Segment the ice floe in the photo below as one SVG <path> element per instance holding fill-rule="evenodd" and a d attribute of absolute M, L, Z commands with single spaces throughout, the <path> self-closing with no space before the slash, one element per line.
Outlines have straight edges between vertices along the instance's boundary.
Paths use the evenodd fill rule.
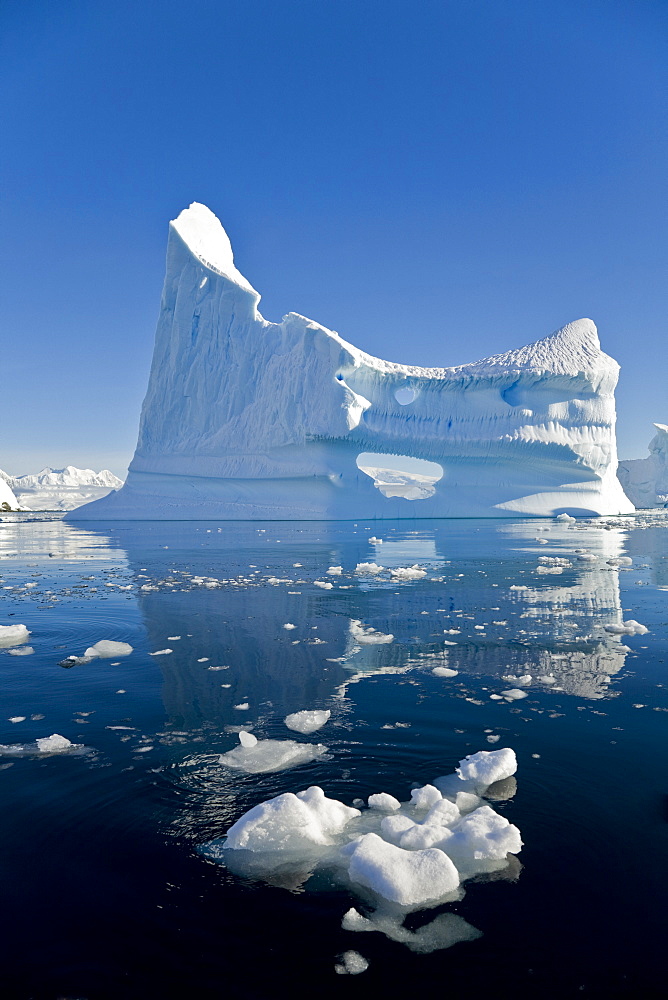
<path fill-rule="evenodd" d="M 284 721 L 285 725 L 290 729 L 305 734 L 309 734 L 318 730 L 324 726 L 331 716 L 331 710 L 303 710 L 287 715 Z"/>
<path fill-rule="evenodd" d="M 249 773 L 263 773 L 277 771 L 297 766 L 309 762 L 325 753 L 326 747 L 320 744 L 301 744 L 291 740 L 260 740 L 243 730 L 239 735 L 241 745 L 219 756 L 219 762 L 227 767 Z"/>
<path fill-rule="evenodd" d="M 5 648 L 18 645 L 27 641 L 31 633 L 24 624 L 14 624 L 6 626 L 0 626 L 0 648 Z"/>

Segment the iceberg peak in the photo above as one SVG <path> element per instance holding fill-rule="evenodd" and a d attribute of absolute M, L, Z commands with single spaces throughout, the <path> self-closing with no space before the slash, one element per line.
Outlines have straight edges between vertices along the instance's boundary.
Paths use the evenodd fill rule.
<path fill-rule="evenodd" d="M 215 214 L 207 206 L 194 201 L 188 208 L 181 211 L 177 218 L 170 223 L 170 227 L 176 232 L 193 255 L 209 269 L 227 278 L 234 283 L 258 296 L 257 292 L 235 266 L 233 252 L 230 240 L 224 228 Z"/>

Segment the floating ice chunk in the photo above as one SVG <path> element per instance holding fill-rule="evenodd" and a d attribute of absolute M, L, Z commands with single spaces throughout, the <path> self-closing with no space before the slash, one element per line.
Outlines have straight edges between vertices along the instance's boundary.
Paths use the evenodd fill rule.
<path fill-rule="evenodd" d="M 385 634 L 370 627 L 364 626 L 360 620 L 351 620 L 349 628 L 351 634 L 358 644 L 362 645 L 369 644 L 383 644 L 392 642 L 394 638 L 394 634 Z"/>
<path fill-rule="evenodd" d="M 519 700 L 523 699 L 527 697 L 527 692 L 521 690 L 517 688 L 513 688 L 501 692 L 502 696 L 508 701 Z"/>
<path fill-rule="evenodd" d="M 27 717 L 25 716 L 13 716 L 15 717 L 10 717 L 8 720 L 9 722 L 14 724 L 19 723 L 25 721 Z"/>
<path fill-rule="evenodd" d="M 375 544 L 381 544 L 383 543 L 383 539 L 375 536 L 370 536 L 369 538 L 369 542 Z"/>
<path fill-rule="evenodd" d="M 393 915 L 377 912 L 369 918 L 362 916 L 356 909 L 352 908 L 343 916 L 342 929 L 355 932 L 376 931 L 384 934 L 391 940 L 405 944 L 411 951 L 421 954 L 426 954 L 446 949 L 460 942 L 471 941 L 483 936 L 480 932 L 459 915 L 448 913 L 441 914 L 433 920 L 414 931 L 403 926 L 401 919 Z"/>
<path fill-rule="evenodd" d="M 511 585 L 508 590 L 515 591 L 524 591 L 528 589 L 529 588 L 525 585 Z"/>
<path fill-rule="evenodd" d="M 388 793 L 383 792 L 373 794 L 368 797 L 368 805 L 370 809 L 391 813 L 398 811 L 401 807 L 401 803 L 393 796 Z"/>
<path fill-rule="evenodd" d="M 627 634 L 631 635 L 638 634 L 645 634 L 649 631 L 647 627 L 632 619 L 620 624 L 609 624 L 604 626 L 605 630 L 612 634 Z"/>
<path fill-rule="evenodd" d="M 225 849 L 243 849 L 253 851 L 290 851 L 313 845 L 330 845 L 335 842 L 334 837 L 341 832 L 350 820 L 361 815 L 359 810 L 347 806 L 337 800 L 327 798 L 319 786 L 313 786 L 296 794 L 285 793 L 255 806 L 241 817 L 229 830 L 225 844 Z"/>
<path fill-rule="evenodd" d="M 354 572 L 359 575 L 377 575 L 384 571 L 384 567 L 374 562 L 369 563 L 359 563 L 357 564 Z"/>
<path fill-rule="evenodd" d="M 517 769 L 517 760 L 514 751 L 508 747 L 493 751 L 480 751 L 461 760 L 456 770 L 461 779 L 474 782 L 478 790 L 486 788 L 494 782 L 515 774 Z"/>
<path fill-rule="evenodd" d="M 252 734 L 246 731 L 241 730 L 238 735 L 242 747 L 246 748 L 250 748 L 256 746 L 258 742 L 257 738 Z"/>
<path fill-rule="evenodd" d="M 77 656 L 71 655 L 59 662 L 59 666 L 64 667 L 72 667 L 78 665 L 84 665 L 93 661 L 97 657 L 91 656 Z"/>
<path fill-rule="evenodd" d="M 426 784 L 428 785 L 413 789 L 411 793 L 411 804 L 417 811 L 425 811 L 430 809 L 437 803 L 441 801 L 442 797 L 441 792 L 434 785 Z"/>
<path fill-rule="evenodd" d="M 392 578 L 396 580 L 414 580 L 423 578 L 427 575 L 427 571 L 421 568 L 417 563 L 410 567 L 400 567 L 390 570 Z"/>
<path fill-rule="evenodd" d="M 325 571 L 329 575 L 334 575 L 341 576 L 343 571 L 343 566 L 331 566 Z"/>
<path fill-rule="evenodd" d="M 464 817 L 447 832 L 440 845 L 461 871 L 468 871 L 471 865 L 474 869 L 478 861 L 503 861 L 509 853 L 518 854 L 522 847 L 522 842 L 518 828 L 512 824 L 488 805 L 483 805 Z"/>
<path fill-rule="evenodd" d="M 338 974 L 347 974 L 356 975 L 366 971 L 369 965 L 368 961 L 359 953 L 353 950 L 350 950 L 343 953 L 340 957 L 341 961 L 335 965 L 335 972 Z"/>
<path fill-rule="evenodd" d="M 458 675 L 459 671 L 455 669 L 446 667 L 436 667 L 432 669 L 431 673 L 436 676 L 450 678 L 454 677 Z"/>
<path fill-rule="evenodd" d="M 272 740 L 259 740 L 252 746 L 238 746 L 219 757 L 219 762 L 228 767 L 249 773 L 264 773 L 282 770 L 311 761 L 326 752 L 326 746 L 318 744 L 301 744 L 291 740 Z"/>
<path fill-rule="evenodd" d="M 308 734 L 316 731 L 323 727 L 329 719 L 331 715 L 331 710 L 303 710 L 287 715 L 284 721 L 286 726 L 290 729 L 304 734 Z"/>
<path fill-rule="evenodd" d="M 537 678 L 539 682 L 548 685 L 552 685 L 556 683 L 556 678 L 552 675 L 542 675 Z"/>
<path fill-rule="evenodd" d="M 398 845 L 403 834 L 412 829 L 417 825 L 414 820 L 402 813 L 399 813 L 383 818 L 380 825 L 381 833 L 384 838 L 390 842 Z"/>
<path fill-rule="evenodd" d="M 16 656 L 25 656 L 34 654 L 35 650 L 32 646 L 21 646 L 19 647 L 8 649 L 8 654 Z"/>
<path fill-rule="evenodd" d="M 127 656 L 133 651 L 133 647 L 129 643 L 107 640 L 100 640 L 86 650 L 83 656 L 93 658 L 97 657 L 110 659 L 119 656 Z"/>
<path fill-rule="evenodd" d="M 333 589 L 333 583 L 326 581 L 314 580 L 314 585 L 322 589 Z"/>
<path fill-rule="evenodd" d="M 614 567 L 623 566 L 631 566 L 633 561 L 632 558 L 627 556 L 626 556 L 609 559 L 606 564 Z"/>
<path fill-rule="evenodd" d="M 66 738 L 58 734 L 52 734 L 51 736 L 43 738 L 38 738 L 36 742 L 39 752 L 44 753 L 54 753 L 66 751 L 78 747 Z"/>
<path fill-rule="evenodd" d="M 248 702 L 245 702 L 234 705 L 234 710 L 247 711 L 249 708 L 249 704 Z"/>
<path fill-rule="evenodd" d="M 31 633 L 24 624 L 14 624 L 6 626 L 0 626 L 0 648 L 5 648 L 18 645 L 27 641 Z"/>
<path fill-rule="evenodd" d="M 576 518 L 575 518 L 570 515 L 566 513 L 562 513 L 556 516 L 556 521 L 567 522 L 575 522 Z"/>
<path fill-rule="evenodd" d="M 149 655 L 154 656 L 165 655 L 173 653 L 173 651 L 170 647 L 165 649 L 160 650 L 150 653 L 149 654 Z"/>
<path fill-rule="evenodd" d="M 388 900 L 406 906 L 418 906 L 440 898 L 454 891 L 459 886 L 459 876 L 456 868 L 448 856 L 438 849 L 408 851 L 387 842 L 374 833 L 366 833 L 342 849 L 342 854 L 349 857 L 349 875 L 352 881 L 362 885 Z"/>

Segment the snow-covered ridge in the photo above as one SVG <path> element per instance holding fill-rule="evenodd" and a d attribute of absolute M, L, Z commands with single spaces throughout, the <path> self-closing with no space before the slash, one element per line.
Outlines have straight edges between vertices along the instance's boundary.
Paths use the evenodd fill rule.
<path fill-rule="evenodd" d="M 138 444 L 125 488 L 97 504 L 78 511 L 74 517 L 285 519 L 435 517 L 627 513 L 633 509 L 617 481 L 614 392 L 620 366 L 601 351 L 594 323 L 581 319 L 530 345 L 466 365 L 448 368 L 425 368 L 384 361 L 355 348 L 336 333 L 292 312 L 279 323 L 266 322 L 257 310 L 259 295 L 235 268 L 229 239 L 213 213 L 195 203 L 171 224 L 161 310 L 148 389 L 142 411 Z M 437 462 L 444 472 L 433 488 L 381 490 L 382 476 L 368 476 L 355 463 L 363 451 Z"/>
<path fill-rule="evenodd" d="M 0 470 L 0 479 L 6 483 L 15 496 L 14 509 L 19 508 L 34 510 L 69 510 L 105 496 L 112 490 L 118 490 L 124 482 L 108 470 L 97 472 L 91 469 L 79 469 L 70 465 L 62 469 L 45 468 L 38 473 L 12 477 Z"/>

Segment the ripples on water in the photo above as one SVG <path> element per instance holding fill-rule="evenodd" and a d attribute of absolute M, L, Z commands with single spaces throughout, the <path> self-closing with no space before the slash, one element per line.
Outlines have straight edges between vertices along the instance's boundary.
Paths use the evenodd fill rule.
<path fill-rule="evenodd" d="M 660 897 L 666 892 L 666 770 L 668 535 L 665 513 L 604 522 L 492 521 L 287 524 L 118 524 L 82 529 L 49 517 L 7 515 L 0 524 L 0 624 L 26 624 L 35 653 L 21 658 L 0 649 L 3 682 L 0 745 L 25 744 L 55 732 L 87 747 L 84 756 L 2 756 L 4 892 L 4 997 L 218 997 L 231 990 L 262 998 L 290 989 L 293 996 L 375 989 L 394 997 L 419 986 L 470 996 L 658 996 L 663 983 Z M 344 888 L 321 883 L 288 889 L 235 875 L 199 855 L 198 847 L 221 836 L 246 809 L 273 795 L 317 784 L 346 803 L 384 789 L 405 801 L 412 786 L 449 771 L 469 752 L 512 746 L 519 758 L 517 796 L 494 806 L 521 829 L 525 846 L 509 878 L 468 882 L 463 901 L 447 907 L 484 932 L 481 938 L 421 957 L 380 935 L 342 930 L 342 913 L 360 902 Z M 326 744 L 326 755 L 284 772 L 245 775 L 220 766 L 218 757 L 236 745 L 241 727 L 262 738 Z M 131 656 L 63 669 L 58 662 L 103 638 L 131 643 Z M 330 722 L 309 737 L 293 733 L 282 723 L 286 714 L 308 708 L 331 709 Z M 370 962 L 363 976 L 342 978 L 333 972 L 337 954 L 359 949 Z M 632 618 L 649 627 L 649 634 L 615 638 L 603 626 Z M 427 571 L 422 579 L 401 581 L 390 570 L 416 565 Z M 383 565 L 377 576 L 354 573 L 359 562 Z M 364 628 L 394 639 L 367 643 Z M 520 701 L 503 697 L 510 688 L 527 693 Z M 433 675 L 435 666 L 458 672 L 450 677 Z M 610 565 L 629 554 L 632 567 Z"/>

